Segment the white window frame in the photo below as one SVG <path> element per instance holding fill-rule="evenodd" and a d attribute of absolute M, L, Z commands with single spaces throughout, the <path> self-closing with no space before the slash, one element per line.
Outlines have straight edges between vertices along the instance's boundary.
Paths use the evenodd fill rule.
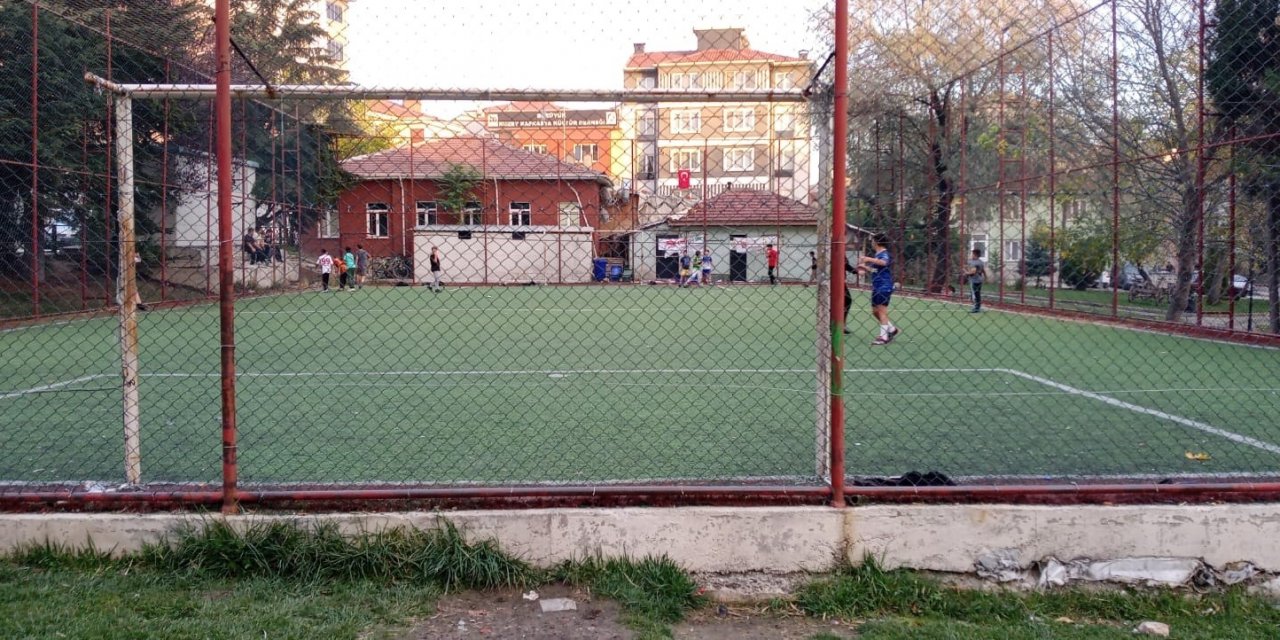
<path fill-rule="evenodd" d="M 789 147 L 785 147 L 780 150 L 778 170 L 793 177 L 798 170 L 798 154 L 796 149 Z"/>
<path fill-rule="evenodd" d="M 644 179 L 651 179 L 657 176 L 657 162 L 654 155 L 646 153 L 646 154 L 641 155 L 641 164 L 639 174 L 643 176 L 647 176 L 650 178 L 641 178 Z"/>
<path fill-rule="evenodd" d="M 524 144 L 522 148 L 526 151 L 533 152 L 531 153 L 547 154 L 548 150 L 548 146 L 545 144 L 534 143 Z"/>
<path fill-rule="evenodd" d="M 727 172 L 733 172 L 737 173 L 750 172 L 755 170 L 755 148 L 751 147 L 733 147 L 724 149 L 724 170 Z"/>
<path fill-rule="evenodd" d="M 777 111 L 775 115 L 774 124 L 774 129 L 776 133 L 787 134 L 791 134 L 795 131 L 796 125 L 796 114 L 792 110 L 783 108 Z"/>
<path fill-rule="evenodd" d="M 731 108 L 727 107 L 723 109 L 723 122 L 722 124 L 724 132 L 751 132 L 755 130 L 756 121 L 754 108 L 747 107 Z"/>
<path fill-rule="evenodd" d="M 326 3 L 326 15 L 329 20 L 333 22 L 344 22 L 344 12 L 342 6 L 336 2 L 330 1 Z"/>
<path fill-rule="evenodd" d="M 439 225 L 438 217 L 439 213 L 439 208 L 437 202 L 433 201 L 417 201 L 416 205 L 417 227 Z"/>
<path fill-rule="evenodd" d="M 561 227 L 574 227 L 581 226 L 582 207 L 576 202 L 562 202 L 558 204 L 559 218 L 559 223 Z"/>
<path fill-rule="evenodd" d="M 389 238 L 389 220 L 390 208 L 388 204 L 384 203 L 368 203 L 366 206 L 366 236 L 370 238 Z"/>
<path fill-rule="evenodd" d="M 524 202 L 510 201 L 509 206 L 510 224 L 514 226 L 531 226 L 532 222 L 532 210 L 530 202 Z"/>
<path fill-rule="evenodd" d="M 1021 240 L 1005 240 L 1003 244 L 1003 261 L 1007 263 L 1016 263 L 1021 261 L 1022 257 L 1022 244 Z"/>
<path fill-rule="evenodd" d="M 673 110 L 670 114 L 670 129 L 673 134 L 697 134 L 701 132 L 701 111 L 696 109 L 684 109 L 682 110 Z"/>
<path fill-rule="evenodd" d="M 676 173 L 684 168 L 695 173 L 702 171 L 702 149 L 689 149 L 672 149 L 670 152 L 670 169 L 672 173 Z M 682 163 L 683 160 L 687 161 Z"/>
<path fill-rule="evenodd" d="M 645 137 L 650 137 L 656 135 L 657 121 L 657 117 L 655 113 L 651 111 L 647 111 L 640 117 L 640 136 Z"/>
<path fill-rule="evenodd" d="M 482 217 L 482 205 L 477 201 L 469 201 L 464 205 L 464 209 L 461 221 L 463 225 L 479 225 L 483 224 Z"/>
<path fill-rule="evenodd" d="M 753 89 L 757 88 L 758 79 L 756 71 L 744 70 L 738 70 L 733 73 L 731 84 L 732 89 L 737 90 Z"/>
<path fill-rule="evenodd" d="M 344 60 L 345 53 L 343 44 L 333 40 L 329 40 L 327 44 L 327 53 L 332 60 L 336 62 L 340 62 Z"/>
<path fill-rule="evenodd" d="M 790 89 L 794 87 L 794 77 L 792 73 L 788 72 L 780 72 L 775 75 L 775 89 Z"/>
<path fill-rule="evenodd" d="M 574 162 L 586 165 L 590 165 L 599 161 L 599 148 L 597 144 L 589 143 L 575 143 L 572 148 L 570 156 Z M 585 152 L 590 151 L 590 153 Z"/>
<path fill-rule="evenodd" d="M 969 246 L 970 253 L 975 249 L 979 249 L 982 257 L 985 259 L 988 255 L 989 247 L 989 238 L 987 234 L 973 234 L 970 239 Z"/>
<path fill-rule="evenodd" d="M 338 211 L 334 209 L 327 209 L 321 212 L 317 230 L 319 238 L 336 238 L 340 237 L 340 215 Z"/>

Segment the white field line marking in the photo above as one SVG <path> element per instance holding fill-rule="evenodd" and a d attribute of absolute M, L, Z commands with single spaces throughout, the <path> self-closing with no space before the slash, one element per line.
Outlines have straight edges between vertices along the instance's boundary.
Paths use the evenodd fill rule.
<path fill-rule="evenodd" d="M 352 309 L 340 309 L 345 313 L 394 313 L 402 315 L 430 314 L 452 312 L 624 312 L 629 313 L 652 312 L 680 312 L 687 311 L 692 307 L 649 307 L 627 308 L 542 308 L 490 306 L 490 307 L 442 308 L 422 308 L 418 309 L 404 308 Z M 296 311 L 237 311 L 236 315 L 297 315 L 320 314 L 331 315 L 335 310 L 298 310 Z M 698 306 L 697 310 L 708 311 L 732 311 L 730 307 L 717 307 L 713 308 Z"/>
<path fill-rule="evenodd" d="M 1206 423 L 1126 402 L 1101 394 L 1087 391 L 1066 385 L 1055 381 L 1012 369 L 1000 369 L 999 371 L 1027 380 L 1032 381 L 1076 395 L 1135 412 L 1155 417 L 1172 422 L 1235 442 L 1280 455 L 1280 446 L 1212 426 Z"/>
<path fill-rule="evenodd" d="M 0 400 L 5 400 L 38 393 L 55 390 L 63 387 L 107 377 L 111 374 L 94 374 L 66 381 L 33 387 L 31 388 L 0 394 Z"/>
<path fill-rule="evenodd" d="M 580 370 L 568 369 L 547 369 L 543 370 L 416 370 L 394 371 L 348 372 L 344 376 L 360 376 L 383 377 L 408 376 L 508 376 L 541 375 L 620 375 L 643 374 L 715 374 L 736 373 L 769 374 L 814 373 L 814 369 L 584 369 Z M 267 377 L 293 378 L 334 377 L 332 372 L 314 371 L 312 372 L 238 372 L 237 377 Z M 173 372 L 159 373 L 153 372 L 141 374 L 146 377 L 173 378 L 197 378 L 220 377 L 219 373 L 187 373 Z"/>

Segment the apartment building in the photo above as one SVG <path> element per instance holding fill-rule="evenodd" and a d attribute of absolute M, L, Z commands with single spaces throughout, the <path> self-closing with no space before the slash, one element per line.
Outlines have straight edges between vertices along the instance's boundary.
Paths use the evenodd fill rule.
<path fill-rule="evenodd" d="M 683 196 L 686 201 L 714 197 L 729 188 L 768 191 L 808 203 L 811 187 L 811 143 L 808 120 L 802 105 L 791 103 L 664 103 L 656 105 L 624 102 L 620 107 L 620 138 L 612 171 L 641 196 Z M 696 49 L 681 51 L 647 51 L 644 43 L 637 43 L 622 72 L 625 90 L 670 89 L 718 91 L 795 89 L 807 83 L 813 68 L 806 58 L 765 52 L 751 48 L 742 28 L 694 30 Z"/>
<path fill-rule="evenodd" d="M 543 154 L 602 173 L 612 174 L 612 143 L 618 123 L 615 109 L 576 109 L 544 101 L 519 101 L 483 108 L 483 124 L 486 131 L 505 143 L 536 153 Z"/>

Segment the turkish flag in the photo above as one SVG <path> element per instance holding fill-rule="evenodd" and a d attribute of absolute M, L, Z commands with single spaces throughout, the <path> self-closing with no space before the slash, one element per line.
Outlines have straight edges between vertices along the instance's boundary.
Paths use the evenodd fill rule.
<path fill-rule="evenodd" d="M 678 180 L 678 189 L 689 189 L 691 185 L 691 171 L 688 169 L 680 169 L 677 174 Z"/>

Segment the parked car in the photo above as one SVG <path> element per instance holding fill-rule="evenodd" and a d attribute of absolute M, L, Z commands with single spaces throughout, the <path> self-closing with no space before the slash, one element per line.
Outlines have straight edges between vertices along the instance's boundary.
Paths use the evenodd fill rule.
<path fill-rule="evenodd" d="M 1118 283 L 1118 288 L 1124 290 L 1128 290 L 1136 283 L 1143 279 L 1139 267 L 1129 263 L 1125 263 L 1118 271 L 1119 282 Z M 1111 279 L 1112 271 L 1110 266 L 1103 271 L 1101 275 L 1095 283 L 1095 287 L 1106 289 L 1112 288 Z"/>

